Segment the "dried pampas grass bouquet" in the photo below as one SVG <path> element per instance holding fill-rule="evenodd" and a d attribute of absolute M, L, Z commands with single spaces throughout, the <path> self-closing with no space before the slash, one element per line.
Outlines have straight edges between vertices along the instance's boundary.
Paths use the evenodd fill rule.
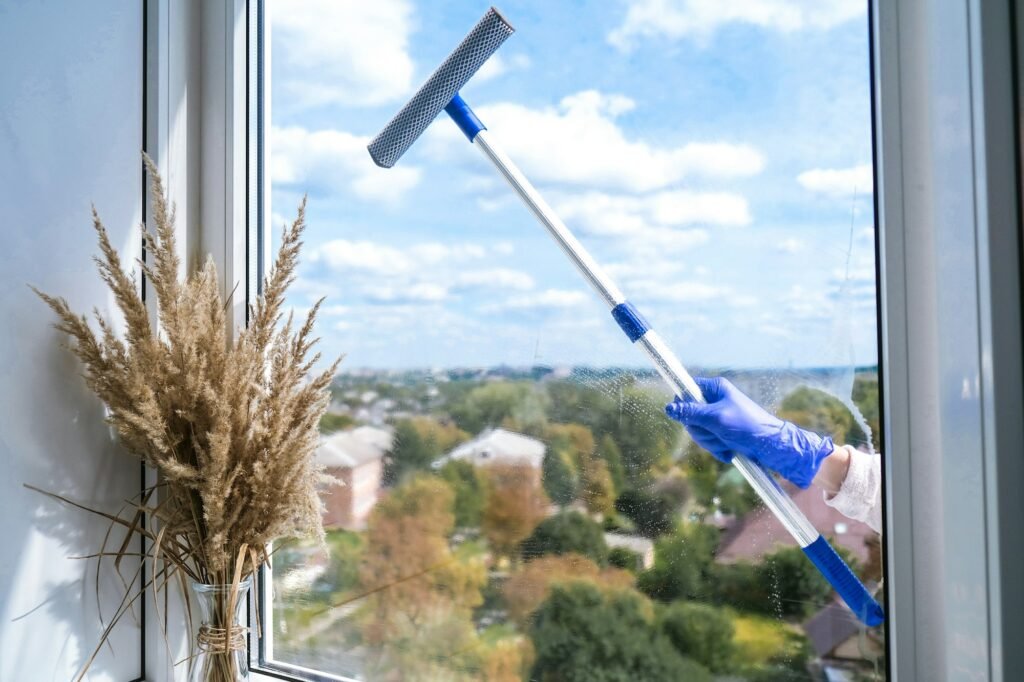
<path fill-rule="evenodd" d="M 133 276 L 127 274 L 95 210 L 93 219 L 101 254 L 94 261 L 124 316 L 125 330 L 121 336 L 95 311 L 95 331 L 85 316 L 74 314 L 64 299 L 36 292 L 58 315 L 57 328 L 70 336 L 70 348 L 83 364 L 86 383 L 108 407 L 108 420 L 127 451 L 157 471 L 157 485 L 145 491 L 118 515 L 100 513 L 127 536 L 117 549 L 102 546 L 95 556 L 112 560 L 119 572 L 122 558 L 133 555 L 127 540 L 140 535 L 148 540 L 144 560 L 151 563 L 148 581 L 166 620 L 166 588 L 173 581 L 194 590 L 204 613 L 190 660 L 193 680 L 246 680 L 245 632 L 236 619 L 251 577 L 268 558 L 270 542 L 287 537 L 323 537 L 318 487 L 326 480 L 315 462 L 319 420 L 330 398 L 327 389 L 337 364 L 313 376 L 320 355 L 312 355 L 312 331 L 319 302 L 298 327 L 290 314 L 282 325 L 284 295 L 295 276 L 304 225 L 305 200 L 294 223 L 286 229 L 274 268 L 265 281 L 263 296 L 251 307 L 248 326 L 232 340 L 213 260 L 180 281 L 173 215 L 154 163 L 145 157 L 151 181 L 153 232 L 142 229 L 147 261 L 138 263 L 157 302 L 158 320 L 153 324 Z M 96 652 L 142 592 L 131 594 L 146 574 L 141 571 L 127 584 L 126 596 L 98 643 Z M 95 651 L 78 675 L 81 680 L 95 656 Z"/>

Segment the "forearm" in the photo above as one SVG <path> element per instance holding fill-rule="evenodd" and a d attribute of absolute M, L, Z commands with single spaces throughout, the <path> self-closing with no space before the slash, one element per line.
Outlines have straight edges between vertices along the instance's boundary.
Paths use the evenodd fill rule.
<path fill-rule="evenodd" d="M 813 483 L 824 490 L 829 496 L 835 496 L 840 490 L 848 474 L 851 454 L 846 447 L 836 446 L 830 455 L 823 460 L 819 469 L 814 478 Z"/>
<path fill-rule="evenodd" d="M 824 490 L 826 504 L 836 509 L 849 518 L 864 522 L 877 532 L 881 532 L 881 456 L 860 452 L 849 446 L 837 446 L 831 455 L 824 459 L 814 482 Z"/>

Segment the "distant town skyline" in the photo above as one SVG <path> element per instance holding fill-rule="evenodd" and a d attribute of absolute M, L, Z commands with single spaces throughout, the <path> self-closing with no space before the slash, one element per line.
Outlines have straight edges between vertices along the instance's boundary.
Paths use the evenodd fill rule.
<path fill-rule="evenodd" d="M 877 361 L 869 83 L 866 3 L 842 0 L 814 5 L 782 0 L 765 10 L 688 1 L 627 0 L 599 5 L 513 0 L 499 7 L 518 30 L 463 91 L 483 121 L 687 365 L 710 367 L 809 367 L 874 365 Z M 301 312 L 321 295 L 328 296 L 318 330 L 325 358 L 345 354 L 345 368 L 517 366 L 644 366 L 644 358 L 622 338 L 611 317 L 539 226 L 447 120 L 440 118 L 394 170 L 373 167 L 364 146 L 489 6 L 487 2 L 270 0 L 271 86 L 269 157 L 275 242 L 303 193 L 309 193 L 308 229 L 301 273 L 288 302 Z"/>

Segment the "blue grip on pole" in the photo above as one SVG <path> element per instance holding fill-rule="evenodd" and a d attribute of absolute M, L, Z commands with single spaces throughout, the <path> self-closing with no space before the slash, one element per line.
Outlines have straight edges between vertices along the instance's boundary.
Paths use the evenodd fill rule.
<path fill-rule="evenodd" d="M 806 555 L 831 584 L 836 591 L 843 599 L 860 621 L 871 627 L 879 625 L 884 621 L 884 612 L 881 606 L 874 600 L 865 587 L 823 536 L 819 535 L 815 541 L 803 549 Z"/>
<path fill-rule="evenodd" d="M 611 313 L 613 317 L 623 331 L 629 338 L 631 342 L 635 342 L 640 338 L 650 329 L 650 325 L 646 320 L 633 305 L 633 304 L 627 301 L 619 304 L 612 308 Z"/>
<path fill-rule="evenodd" d="M 477 134 L 486 128 L 465 101 L 456 93 L 451 101 L 446 105 L 444 109 L 471 142 L 473 142 Z"/>

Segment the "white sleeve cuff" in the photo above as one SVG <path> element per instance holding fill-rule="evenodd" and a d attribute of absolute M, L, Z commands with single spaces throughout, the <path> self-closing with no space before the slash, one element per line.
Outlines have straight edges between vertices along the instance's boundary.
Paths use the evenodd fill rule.
<path fill-rule="evenodd" d="M 843 446 L 850 453 L 849 469 L 838 493 L 830 497 L 829 493 L 824 494 L 825 502 L 849 518 L 864 522 L 877 532 L 881 530 L 881 456 L 867 454 L 847 445 Z"/>

